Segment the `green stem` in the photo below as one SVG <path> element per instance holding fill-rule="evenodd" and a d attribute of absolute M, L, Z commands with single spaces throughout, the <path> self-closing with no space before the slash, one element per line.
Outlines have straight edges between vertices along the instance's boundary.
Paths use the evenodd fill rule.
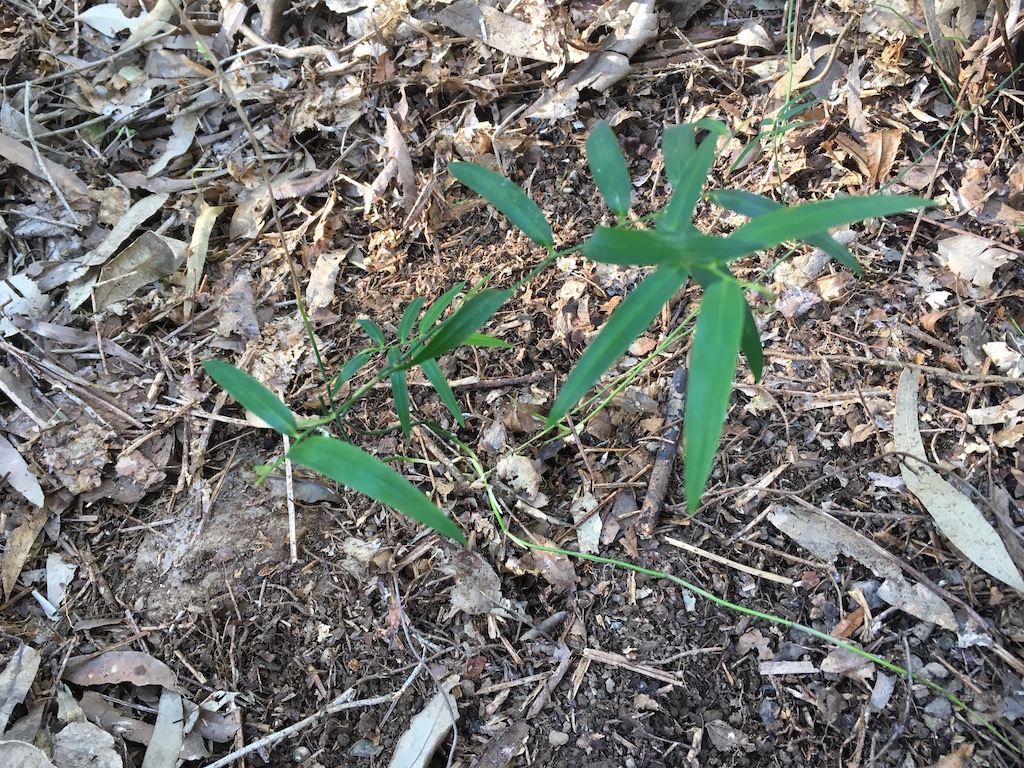
<path fill-rule="evenodd" d="M 689 591 L 731 611 L 764 620 L 777 625 L 802 632 L 868 660 L 889 671 L 923 685 L 941 695 L 970 716 L 1002 744 L 1016 754 L 1022 754 L 1022 750 L 1015 745 L 992 724 L 955 695 L 937 683 L 910 671 L 881 657 L 821 631 L 795 621 L 727 601 L 700 587 L 676 576 L 616 559 L 549 546 L 540 545 L 527 541 L 516 535 L 509 529 L 480 460 L 470 447 L 446 431 L 435 427 L 437 432 L 457 444 L 469 459 L 475 473 L 486 491 L 489 505 L 503 533 L 515 544 L 525 549 L 562 555 L 568 557 L 618 567 L 659 579 L 666 579 Z"/>

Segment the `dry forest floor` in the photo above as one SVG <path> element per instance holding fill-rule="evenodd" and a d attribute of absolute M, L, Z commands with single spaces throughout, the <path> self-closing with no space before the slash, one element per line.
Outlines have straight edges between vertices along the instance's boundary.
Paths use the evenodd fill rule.
<path fill-rule="evenodd" d="M 882 7 L 844 0 L 791 6 L 779 0 L 570 3 L 382 0 L 194 1 L 43 3 L 0 3 L 0 255 L 0 525 L 4 535 L 0 630 L 0 763 L 6 766 L 483 766 L 1019 766 L 1024 745 L 1024 595 L 1013 586 L 1024 563 L 1024 315 L 1022 101 L 1013 73 L 1019 30 L 961 4 L 955 71 L 945 76 L 930 58 L 923 12 L 915 0 Z M 573 411 L 574 436 L 541 434 L 541 420 L 573 363 L 644 272 L 565 255 L 523 288 L 484 328 L 511 348 L 459 348 L 439 360 L 467 422 L 458 428 L 418 371 L 408 381 L 414 418 L 446 425 L 480 457 L 504 521 L 523 536 L 673 574 L 733 603 L 813 627 L 938 683 L 973 709 L 972 716 L 926 685 L 802 632 L 731 611 L 664 580 L 616 566 L 524 550 L 507 537 L 460 446 L 422 425 L 403 438 L 387 386 L 377 385 L 348 413 L 349 439 L 403 472 L 469 535 L 466 549 L 298 466 L 256 485 L 256 470 L 279 459 L 286 447 L 213 384 L 200 363 L 224 359 L 255 375 L 303 418 L 321 414 L 323 377 L 296 305 L 297 284 L 328 376 L 368 344 L 359 317 L 393 333 L 409 301 L 436 298 L 460 281 L 511 286 L 545 255 L 446 171 L 454 159 L 498 168 L 535 199 L 554 226 L 557 248 L 575 246 L 609 218 L 586 165 L 583 142 L 598 119 L 613 125 L 634 182 L 632 217 L 658 210 L 670 197 L 659 141 L 664 127 L 710 116 L 730 127 L 706 188 L 744 188 L 789 204 L 885 190 L 932 197 L 936 209 L 861 223 L 836 234 L 864 266 L 861 280 L 807 248 L 760 253 L 735 264 L 737 275 L 766 289 L 751 295 L 765 348 L 765 377 L 756 383 L 742 359 L 714 473 L 697 514 L 686 514 L 678 457 L 653 537 L 634 530 L 662 437 L 673 372 L 686 366 L 698 286 L 682 289 L 600 385 L 608 397 Z M 893 422 L 909 413 L 940 482 L 931 503 L 909 491 Z M 956 498 L 981 517 L 957 533 L 932 517 Z M 728 231 L 738 221 L 704 202 L 694 223 L 709 234 Z M 917 372 L 917 398 L 896 398 L 903 371 Z M 993 577 L 994 560 L 1009 561 L 1010 579 Z"/>

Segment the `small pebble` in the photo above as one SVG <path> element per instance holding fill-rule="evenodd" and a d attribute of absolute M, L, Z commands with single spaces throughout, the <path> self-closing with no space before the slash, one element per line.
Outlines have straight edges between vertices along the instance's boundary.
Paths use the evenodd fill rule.
<path fill-rule="evenodd" d="M 560 747 L 566 745 L 569 740 L 569 735 L 560 731 L 551 731 L 549 734 L 549 744 L 554 747 Z"/>

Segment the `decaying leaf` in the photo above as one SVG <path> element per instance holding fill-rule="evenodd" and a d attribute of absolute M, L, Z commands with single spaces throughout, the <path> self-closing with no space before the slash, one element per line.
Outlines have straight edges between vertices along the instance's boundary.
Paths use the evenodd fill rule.
<path fill-rule="evenodd" d="M 18 332 L 18 326 L 12 321 L 18 318 L 41 319 L 50 309 L 50 298 L 40 290 L 34 280 L 23 274 L 16 274 L 0 280 L 0 336 L 10 336 Z"/>
<path fill-rule="evenodd" d="M 42 506 L 44 499 L 44 495 L 38 480 L 29 468 L 19 451 L 10 443 L 6 437 L 0 436 L 0 467 L 4 468 L 0 473 L 1 477 L 16 491 L 31 503 L 37 506 Z"/>
<path fill-rule="evenodd" d="M 471 615 L 483 615 L 502 608 L 503 604 L 500 579 L 489 564 L 478 555 L 467 550 L 449 549 L 450 559 L 437 565 L 442 572 L 455 577 L 451 595 L 452 606 Z"/>
<path fill-rule="evenodd" d="M 93 292 L 94 307 L 98 311 L 113 303 L 124 301 L 132 297 L 140 289 L 173 273 L 184 258 L 185 243 L 150 232 L 144 232 L 139 238 L 103 266 Z"/>
<path fill-rule="evenodd" d="M 34 649 L 18 640 L 17 646 L 0 675 L 0 734 L 5 733 L 14 709 L 23 702 L 35 679 L 41 660 L 40 654 Z"/>
<path fill-rule="evenodd" d="M 43 752 L 33 745 L 20 741 L 1 741 L 0 746 L 0 763 L 7 768 L 55 768 Z"/>
<path fill-rule="evenodd" d="M 950 630 L 956 630 L 957 623 L 952 611 L 942 599 L 920 584 L 912 584 L 905 579 L 897 560 L 876 544 L 836 519 L 822 512 L 810 512 L 797 507 L 780 507 L 773 508 L 768 519 L 773 525 L 817 556 L 830 563 L 841 553 L 858 561 L 886 580 L 878 593 L 883 599 L 922 620 L 931 622 Z"/>
<path fill-rule="evenodd" d="M 24 508 L 20 522 L 8 538 L 4 550 L 2 563 L 0 570 L 5 595 L 10 596 L 23 567 L 29 556 L 36 539 L 46 523 L 48 516 L 47 510 L 41 506 Z"/>
<path fill-rule="evenodd" d="M 53 758 L 56 765 L 62 768 L 123 768 L 123 762 L 115 747 L 113 737 L 107 732 L 90 722 L 71 722 L 53 736 Z"/>
<path fill-rule="evenodd" d="M 454 677 L 444 682 L 442 689 L 413 717 L 407 730 L 403 733 L 395 747 L 389 768 L 425 768 L 429 763 L 434 753 L 459 719 L 458 702 L 449 692 L 459 681 L 459 677 Z"/>
<path fill-rule="evenodd" d="M 91 658 L 73 658 L 68 662 L 64 675 L 64 679 L 77 685 L 90 686 L 128 682 L 138 686 L 149 685 L 158 685 L 172 689 L 176 687 L 176 677 L 167 665 L 146 653 L 133 651 L 110 651 Z"/>
<path fill-rule="evenodd" d="M 909 457 L 900 470 L 908 488 L 921 502 L 944 535 L 968 558 L 988 574 L 1024 593 L 1024 580 L 1014 564 L 998 534 L 971 501 L 930 467 Z M 901 375 L 898 388 L 894 418 L 894 433 L 896 450 L 925 461 L 926 459 L 918 424 L 917 370 L 905 369 Z"/>
<path fill-rule="evenodd" d="M 958 276 L 987 291 L 991 289 L 995 271 L 1015 258 L 1014 254 L 1000 247 L 995 241 L 969 234 L 960 234 L 937 242 L 937 255 L 940 262 Z"/>
<path fill-rule="evenodd" d="M 532 549 L 520 558 L 509 558 L 505 564 L 506 569 L 515 574 L 520 575 L 527 573 L 542 577 L 559 592 L 566 593 L 575 587 L 577 577 L 571 561 L 566 555 L 556 552 Z M 530 537 L 535 545 L 553 548 L 555 543 L 538 534 L 532 534 Z"/>

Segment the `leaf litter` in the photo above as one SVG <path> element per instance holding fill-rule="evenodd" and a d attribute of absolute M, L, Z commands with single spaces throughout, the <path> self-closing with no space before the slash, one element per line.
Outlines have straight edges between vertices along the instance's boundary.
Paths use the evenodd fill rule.
<path fill-rule="evenodd" d="M 157 766 L 227 755 L 231 741 L 254 746 L 253 762 L 346 765 L 350 747 L 396 759 L 395 746 L 455 673 L 448 700 L 458 719 L 457 763 L 512 764 L 519 749 L 545 765 L 719 763 L 729 755 L 774 753 L 793 765 L 820 761 L 810 743 L 855 765 L 867 759 L 868 726 L 902 730 L 874 761 L 897 766 L 910 752 L 935 765 L 982 753 L 992 763 L 1013 759 L 932 696 L 767 624 L 757 645 L 742 642 L 751 625 L 651 579 L 545 552 L 522 553 L 503 539 L 458 459 L 389 435 L 362 444 L 379 457 L 427 454 L 404 472 L 474 535 L 473 560 L 453 570 L 428 535 L 341 488 L 251 486 L 251 470 L 281 451 L 211 388 L 197 361 L 214 356 L 244 365 L 303 417 L 319 408 L 310 342 L 295 317 L 286 249 L 308 298 L 320 351 L 333 367 L 362 344 L 356 316 L 395 326 L 408 302 L 493 273 L 502 286 L 527 271 L 537 255 L 486 206 L 463 195 L 444 168 L 451 159 L 502 169 L 545 208 L 561 247 L 602 222 L 581 147 L 599 117 L 615 128 L 635 182 L 633 215 L 656 209 L 666 196 L 658 137 L 681 114 L 724 118 L 737 133 L 724 160 L 740 162 L 730 182 L 792 202 L 883 187 L 937 196 L 947 207 L 920 219 L 854 227 L 842 235 L 868 271 L 859 282 L 810 253 L 775 266 L 778 253 L 751 258 L 746 277 L 771 276 L 757 320 L 767 341 L 765 381 L 755 386 L 742 366 L 706 504 L 693 519 L 681 514 L 680 466 L 653 540 L 636 536 L 637 494 L 647 490 L 672 370 L 685 359 L 686 340 L 664 348 L 630 388 L 565 441 L 532 442 L 562 376 L 641 275 L 572 259 L 525 290 L 491 330 L 517 345 L 512 355 L 456 350 L 441 362 L 472 420 L 465 438 L 488 446 L 488 469 L 506 461 L 504 510 L 532 541 L 631 557 L 650 567 L 695 573 L 711 590 L 864 642 L 865 632 L 899 665 L 956 670 L 943 684 L 1011 732 L 1020 716 L 1020 571 L 1011 570 L 1021 531 L 1019 269 L 1022 173 L 1007 148 L 1004 105 L 983 99 L 1007 72 L 998 45 L 963 52 L 960 93 L 948 93 L 904 14 L 865 13 L 849 35 L 847 9 L 822 6 L 797 22 L 819 32 L 813 50 L 788 71 L 779 3 L 740 4 L 725 16 L 703 2 L 480 5 L 326 1 L 292 14 L 282 2 L 190 7 L 189 28 L 166 0 L 140 11 L 97 1 L 73 14 L 1 13 L 0 48 L 10 95 L 0 108 L 0 170 L 6 186 L 0 240 L 8 270 L 0 284 L 3 461 L 3 586 L 11 618 L 3 658 L 4 764 L 72 765 L 84 751 L 103 761 Z M 894 458 L 911 420 L 932 463 L 974 485 L 975 531 L 1001 536 L 1010 562 L 930 524 L 921 464 Z M 345 709 L 278 744 L 259 740 L 316 712 L 354 685 L 364 697 L 406 690 L 389 717 L 372 707 Z M 623 371 L 657 349 L 698 296 L 687 286 L 622 362 Z M 903 364 L 926 368 L 925 389 L 911 411 L 889 411 Z M 978 107 L 978 118 L 941 153 L 927 149 L 965 108 Z M 298 499 L 299 563 L 288 565 L 283 502 Z M 375 392 L 360 421 L 367 432 L 389 427 L 387 392 Z M 446 412 L 411 378 L 414 408 L 439 423 Z M 231 87 L 255 132 L 269 180 L 224 87 Z M 429 740 L 446 753 L 452 722 L 441 717 Z M 804 109 L 784 100 L 792 86 L 822 100 Z M 401 687 L 428 648 L 432 674 Z M 94 677 L 55 662 L 93 655 Z M 61 737 L 45 751 L 28 745 L 43 727 Z M 698 224 L 711 231 L 729 224 L 708 206 Z M 210 54 L 224 61 L 225 84 L 217 83 Z M 665 533 L 687 541 L 691 554 L 665 544 Z M 286 230 L 273 234 L 271 196 Z M 793 496 L 847 526 L 790 503 Z M 937 601 L 925 578 L 956 599 Z M 940 475 L 939 496 L 961 494 Z"/>

